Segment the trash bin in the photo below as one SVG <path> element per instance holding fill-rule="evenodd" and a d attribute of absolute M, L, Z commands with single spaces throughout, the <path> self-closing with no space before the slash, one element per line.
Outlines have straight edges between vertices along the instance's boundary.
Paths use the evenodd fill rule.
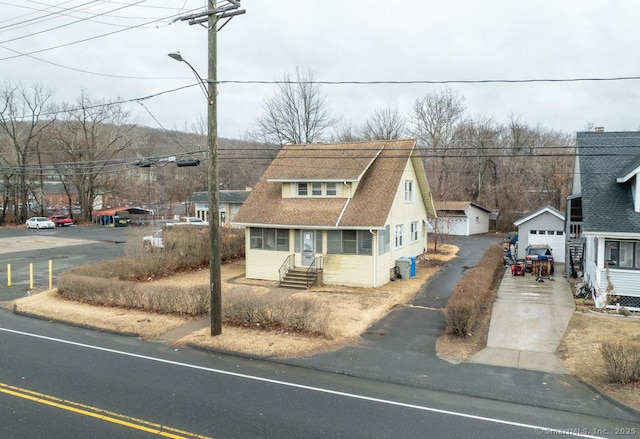
<path fill-rule="evenodd" d="M 411 262 L 410 271 L 410 275 L 411 277 L 415 277 L 416 275 L 416 267 L 417 257 L 413 256 L 408 257 L 408 258 Z"/>
<path fill-rule="evenodd" d="M 396 260 L 396 265 L 399 276 L 402 279 L 409 279 L 410 277 L 411 265 L 411 261 L 410 260 L 405 258 L 401 258 Z"/>

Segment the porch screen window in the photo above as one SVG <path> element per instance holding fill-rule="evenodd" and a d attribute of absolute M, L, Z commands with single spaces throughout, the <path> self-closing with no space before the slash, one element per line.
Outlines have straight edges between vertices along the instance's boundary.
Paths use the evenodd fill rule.
<path fill-rule="evenodd" d="M 342 232 L 342 249 L 343 253 L 348 254 L 357 254 L 357 232 L 354 230 L 346 230 Z"/>
<path fill-rule="evenodd" d="M 369 231 L 365 231 L 359 230 L 358 233 L 358 254 L 364 255 L 364 254 L 368 255 L 372 255 L 372 235 Z"/>
<path fill-rule="evenodd" d="M 391 226 L 387 225 L 384 230 L 379 231 L 379 254 L 381 255 L 386 253 L 390 251 L 390 227 Z"/>
<path fill-rule="evenodd" d="M 263 241 L 262 228 L 251 228 L 250 231 L 250 248 L 253 249 L 262 249 L 263 247 Z"/>
<path fill-rule="evenodd" d="M 257 228 L 250 228 L 250 248 L 253 249 L 273 250 L 282 251 L 289 251 L 289 231 L 290 230 Z"/>
<path fill-rule="evenodd" d="M 276 229 L 276 250 L 281 251 L 289 251 L 289 230 Z"/>
<path fill-rule="evenodd" d="M 370 255 L 372 252 L 372 240 L 370 231 L 354 230 L 333 230 L 327 232 L 327 253 L 334 254 L 349 254 Z"/>
<path fill-rule="evenodd" d="M 640 270 L 640 241 L 621 241 L 605 240 L 605 262 L 610 268 L 631 269 Z"/>

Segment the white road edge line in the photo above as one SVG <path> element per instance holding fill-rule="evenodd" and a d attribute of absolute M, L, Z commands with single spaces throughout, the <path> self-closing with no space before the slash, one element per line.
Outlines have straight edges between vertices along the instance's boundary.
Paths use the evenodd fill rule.
<path fill-rule="evenodd" d="M 66 340 L 5 328 L 0 327 L 0 331 L 84 348 L 116 354 L 161 363 L 193 369 L 250 380 L 262 382 L 327 394 L 400 407 L 470 419 L 535 430 L 537 434 L 559 434 L 584 438 L 597 439 L 606 439 L 602 437 L 561 430 L 528 424 L 475 415 L 428 407 L 354 394 L 316 387 L 292 383 L 249 375 L 169 360 L 122 351 Z"/>

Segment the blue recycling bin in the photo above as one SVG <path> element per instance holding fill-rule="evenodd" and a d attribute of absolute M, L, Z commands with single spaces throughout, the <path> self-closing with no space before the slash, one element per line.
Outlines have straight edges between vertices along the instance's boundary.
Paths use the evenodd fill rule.
<path fill-rule="evenodd" d="M 413 256 L 409 256 L 411 257 L 407 257 L 411 260 L 410 273 L 411 278 L 416 276 L 416 269 L 417 257 Z"/>

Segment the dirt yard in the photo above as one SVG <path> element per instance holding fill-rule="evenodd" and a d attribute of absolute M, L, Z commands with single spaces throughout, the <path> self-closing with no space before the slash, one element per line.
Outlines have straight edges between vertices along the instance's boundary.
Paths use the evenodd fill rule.
<path fill-rule="evenodd" d="M 238 352 L 264 356 L 299 356 L 331 350 L 354 340 L 374 322 L 394 308 L 408 303 L 422 284 L 436 273 L 442 263 L 454 257 L 458 248 L 444 245 L 440 254 L 430 253 L 429 260 L 418 264 L 415 278 L 391 282 L 380 288 L 321 287 L 301 292 L 278 289 L 274 282 L 251 281 L 244 278 L 244 263 L 240 262 L 222 265 L 223 293 L 236 290 L 250 291 L 256 294 L 284 294 L 311 297 L 331 308 L 329 337 L 309 337 L 292 333 L 224 326 L 222 335 L 215 337 L 209 335 L 208 318 L 198 319 L 153 314 L 127 309 L 97 307 L 59 299 L 54 291 L 44 292 L 0 305 L 19 312 L 53 320 L 115 332 L 136 334 L 145 339 L 155 339 L 168 334 L 180 334 L 167 341 L 179 345 L 187 344 L 202 348 Z M 640 384 L 616 385 L 607 382 L 602 370 L 602 359 L 598 352 L 600 339 L 612 335 L 640 340 L 640 318 L 604 316 L 590 312 L 586 307 L 580 307 L 569 325 L 558 353 L 571 373 L 619 401 L 640 410 Z M 486 346 L 490 315 L 486 315 L 470 338 L 462 339 L 443 335 L 438 342 L 437 351 L 443 357 L 463 361 Z M 208 270 L 155 281 L 159 283 L 190 283 L 207 284 L 209 279 Z M 179 328 L 199 320 L 193 333 L 181 334 Z"/>

